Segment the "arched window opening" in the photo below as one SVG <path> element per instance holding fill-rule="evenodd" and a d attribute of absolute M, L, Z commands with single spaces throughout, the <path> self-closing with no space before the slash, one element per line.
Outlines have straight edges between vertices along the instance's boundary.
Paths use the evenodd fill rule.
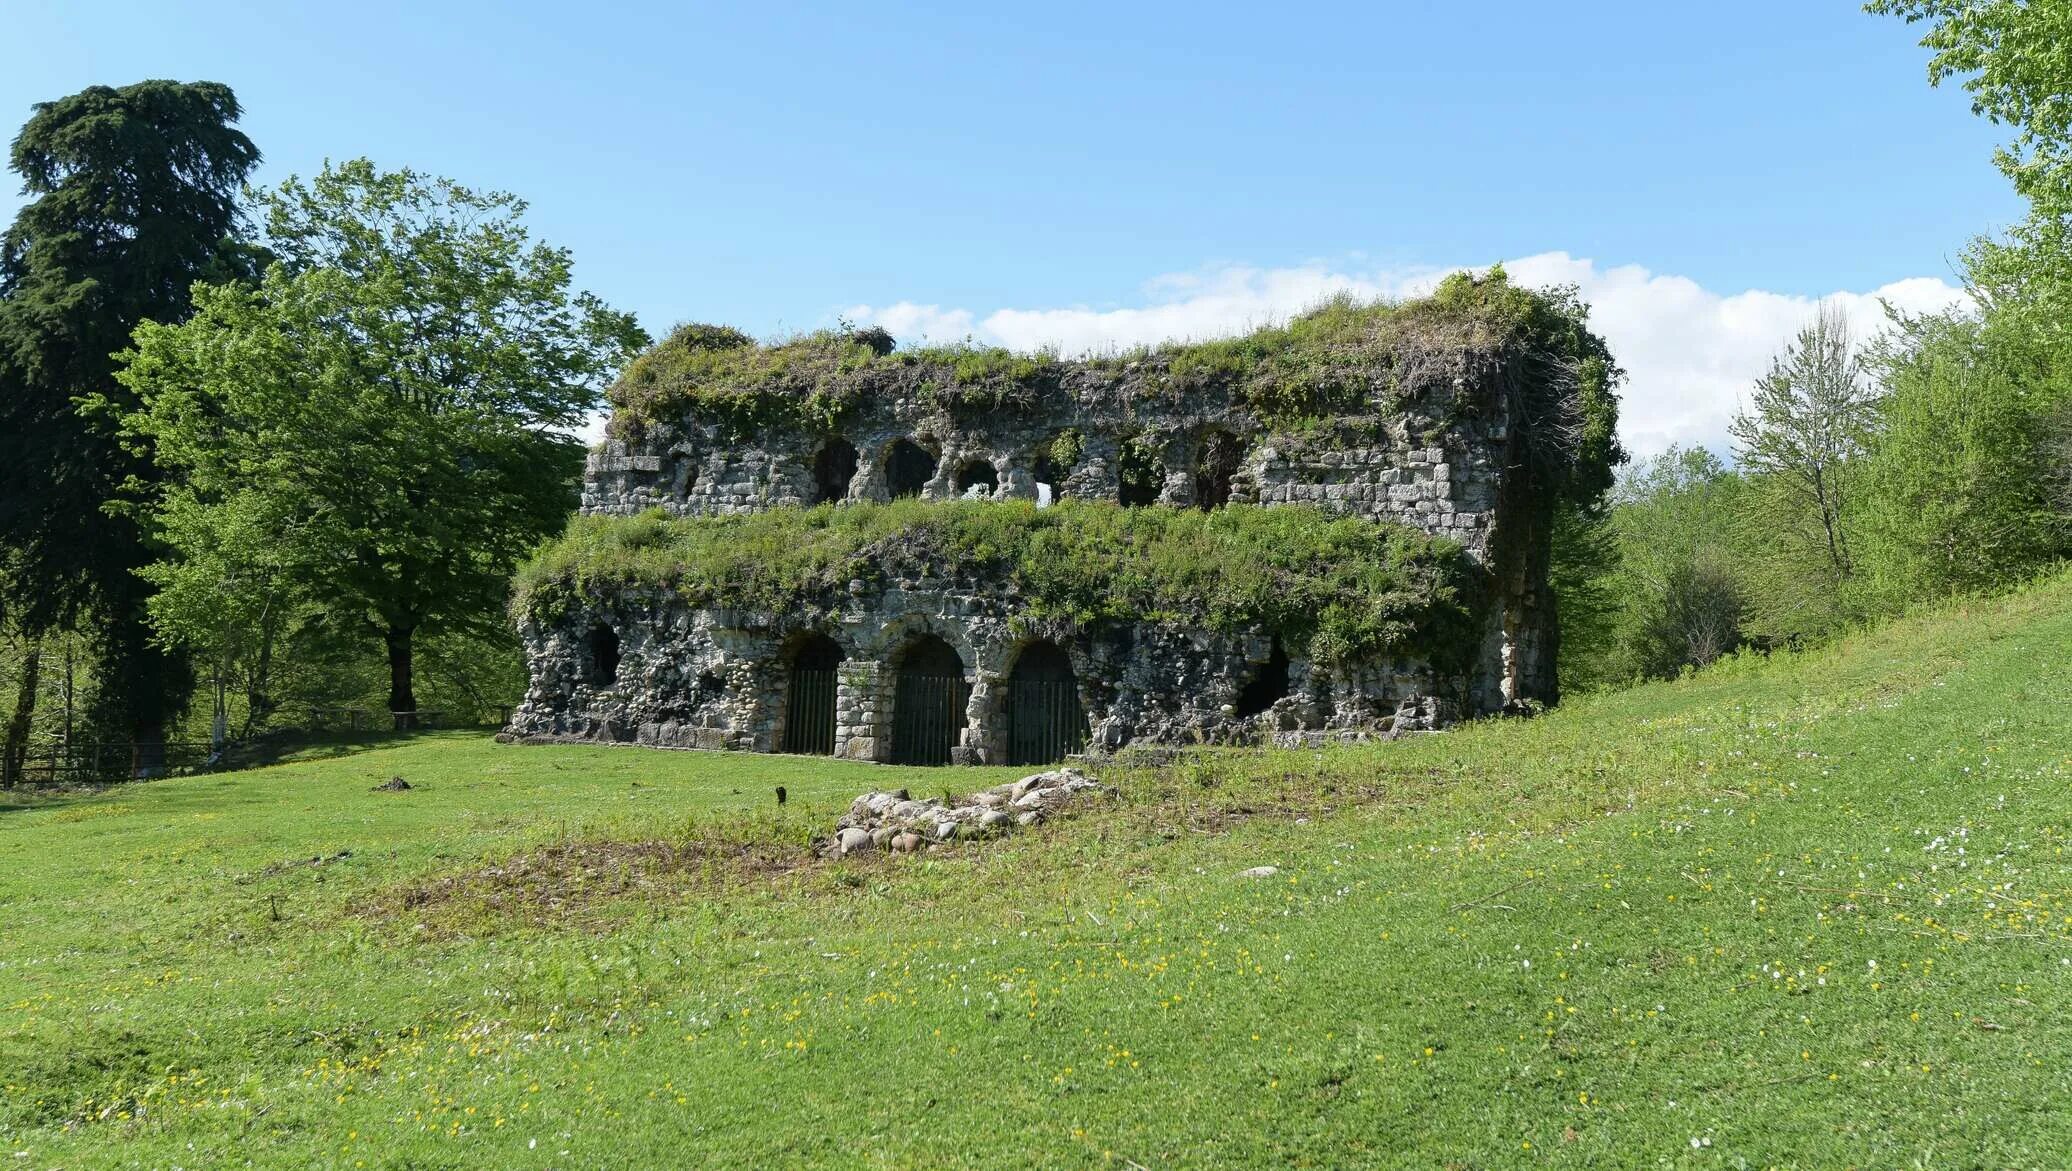
<path fill-rule="evenodd" d="M 983 460 L 973 460 L 966 463 L 958 470 L 955 480 L 955 490 L 959 499 L 968 497 L 982 499 L 991 497 L 998 486 L 998 473 L 993 464 Z"/>
<path fill-rule="evenodd" d="M 1054 763 L 1085 748 L 1089 732 L 1087 718 L 1079 697 L 1075 673 L 1064 650 L 1047 641 L 1036 641 L 1023 649 L 1007 681 L 1005 707 L 1007 762 L 1012 765 L 1038 765 Z"/>
<path fill-rule="evenodd" d="M 1233 480 L 1242 462 L 1242 447 L 1237 437 L 1227 431 L 1212 431 L 1203 439 L 1198 452 L 1194 474 L 1196 506 L 1205 512 L 1229 504 Z"/>
<path fill-rule="evenodd" d="M 1123 506 L 1138 507 L 1156 503 L 1162 488 L 1163 471 L 1156 454 L 1149 443 L 1141 439 L 1132 439 L 1122 444 L 1119 455 L 1120 502 Z"/>
<path fill-rule="evenodd" d="M 964 664 L 954 649 L 935 636 L 924 636 L 909 644 L 900 660 L 894 692 L 892 762 L 913 765 L 942 765 L 950 763 L 952 749 L 965 722 L 964 715 L 969 693 L 963 676 Z"/>
<path fill-rule="evenodd" d="M 886 482 L 889 496 L 894 499 L 921 496 L 928 482 L 936 475 L 937 458 L 910 440 L 900 439 L 891 444 L 886 461 Z"/>
<path fill-rule="evenodd" d="M 1083 440 L 1075 429 L 1067 429 L 1052 436 L 1037 449 L 1031 470 L 1035 481 L 1038 507 L 1045 507 L 1061 499 L 1064 480 L 1078 464 L 1082 453 Z"/>
<path fill-rule="evenodd" d="M 676 471 L 672 487 L 673 499 L 679 502 L 684 501 L 695 486 L 698 478 L 698 464 L 695 457 L 688 455 L 678 457 Z"/>
<path fill-rule="evenodd" d="M 857 449 L 845 439 L 835 437 L 822 446 L 816 454 L 814 462 L 814 494 L 812 503 L 816 505 L 841 501 L 846 498 L 859 461 Z"/>
<path fill-rule="evenodd" d="M 1240 692 L 1237 704 L 1237 715 L 1241 718 L 1249 718 L 1264 713 L 1276 702 L 1289 694 L 1290 680 L 1290 663 L 1279 638 L 1274 637 L 1270 658 Z"/>
<path fill-rule="evenodd" d="M 1037 507 L 1046 507 L 1058 500 L 1058 489 L 1062 478 L 1050 453 L 1046 450 L 1038 454 L 1032 468 L 1032 476 L 1036 483 Z"/>
<path fill-rule="evenodd" d="M 835 751 L 837 675 L 843 655 L 838 645 L 824 634 L 812 634 L 800 643 L 789 660 L 782 752 L 829 756 Z"/>
<path fill-rule="evenodd" d="M 600 624 L 592 628 L 588 636 L 588 669 L 586 681 L 594 685 L 609 686 L 616 682 L 621 656 L 620 637 L 611 627 Z"/>

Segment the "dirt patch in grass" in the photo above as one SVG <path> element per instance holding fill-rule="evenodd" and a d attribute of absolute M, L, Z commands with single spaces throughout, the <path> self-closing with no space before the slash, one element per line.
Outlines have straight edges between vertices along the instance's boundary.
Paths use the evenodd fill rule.
<path fill-rule="evenodd" d="M 897 881 L 908 865 L 926 862 L 986 866 L 1003 849 L 1020 865 L 1055 839 L 1050 834 L 1018 833 L 989 843 L 961 843 L 908 859 L 869 851 L 843 859 L 827 859 L 804 842 L 798 830 L 813 822 L 701 826 L 682 837 L 622 839 L 599 835 L 564 838 L 500 859 L 480 860 L 434 876 L 389 886 L 349 906 L 349 914 L 429 938 L 479 937 L 526 929 L 611 931 L 644 914 L 663 914 L 686 897 L 834 895 Z M 1426 770 L 1391 776 L 1259 769 L 1256 756 L 1219 755 L 1120 774 L 1120 794 L 1070 817 L 1102 827 L 1099 835 L 1144 833 L 1170 841 L 1185 835 L 1221 835 L 1254 820 L 1300 821 L 1393 800 L 1413 803 L 1441 780 Z M 923 902 L 953 889 L 925 880 L 917 886 L 901 882 L 907 898 Z M 320 865 L 332 859 L 299 860 L 295 865 Z"/>
<path fill-rule="evenodd" d="M 476 934 L 515 927 L 561 928 L 603 924 L 618 917 L 611 909 L 631 901 L 658 903 L 690 893 L 740 890 L 819 866 L 819 860 L 808 850 L 792 843 L 577 839 L 553 842 L 492 863 L 472 865 L 466 870 L 392 887 L 354 905 L 352 913 L 370 920 L 407 923 L 412 931 L 439 935 Z"/>

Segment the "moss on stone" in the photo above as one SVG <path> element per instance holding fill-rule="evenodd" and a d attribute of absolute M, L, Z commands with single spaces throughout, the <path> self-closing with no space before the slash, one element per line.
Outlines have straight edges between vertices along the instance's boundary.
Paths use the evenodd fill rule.
<path fill-rule="evenodd" d="M 1534 432 L 1532 453 L 1545 485 L 1586 497 L 1600 492 L 1620 456 L 1613 438 L 1619 373 L 1601 339 L 1587 329 L 1587 311 L 1573 291 L 1520 289 L 1498 268 L 1481 277 L 1455 273 L 1427 297 L 1399 302 L 1367 302 L 1341 295 L 1287 322 L 1233 338 L 1165 345 L 1069 362 L 1050 352 L 1027 354 L 969 343 L 895 350 L 882 330 L 824 330 L 762 345 L 727 327 L 685 326 L 635 360 L 609 392 L 620 432 L 687 416 L 706 418 L 745 438 L 771 428 L 832 432 L 855 405 L 871 399 L 910 399 L 955 415 L 1012 410 L 1067 394 L 1129 402 L 1211 396 L 1283 430 L 1306 430 L 1327 419 L 1395 414 L 1433 381 L 1452 381 L 1464 368 L 1488 372 L 1490 384 L 1472 388 L 1486 396 L 1511 395 L 1516 414 Z"/>
<path fill-rule="evenodd" d="M 1040 509 L 1028 502 L 903 502 L 775 509 L 739 517 L 669 518 L 657 511 L 629 517 L 582 516 L 520 572 L 515 609 L 536 621 L 551 622 L 568 602 L 637 588 L 670 589 L 692 605 L 794 614 L 834 608 L 858 590 L 872 594 L 899 580 L 930 580 L 977 590 L 1009 591 L 1030 617 L 1070 619 L 1090 626 L 1145 622 L 1271 633 L 1323 664 L 1359 662 L 1386 654 L 1410 655 L 1449 664 L 1473 653 L 1480 631 L 1478 570 L 1457 544 L 1400 526 L 1329 515 L 1313 508 L 1234 506 L 1209 513 L 1075 501 Z"/>

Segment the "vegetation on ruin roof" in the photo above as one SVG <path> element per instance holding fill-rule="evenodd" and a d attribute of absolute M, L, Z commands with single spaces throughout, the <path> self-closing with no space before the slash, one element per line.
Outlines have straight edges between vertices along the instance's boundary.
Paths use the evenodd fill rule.
<path fill-rule="evenodd" d="M 1330 516 L 1308 507 L 1233 506 L 1211 512 L 1072 500 L 1041 510 L 1030 502 L 908 501 L 777 509 L 738 517 L 670 518 L 655 510 L 635 517 L 581 517 L 519 573 L 516 611 L 549 621 L 569 603 L 634 585 L 672 589 L 692 604 L 792 613 L 842 603 L 855 580 L 873 592 L 897 577 L 938 577 L 1012 588 L 1029 615 L 1098 624 L 1114 622 L 1172 623 L 1231 632 L 1260 628 L 1281 635 L 1291 650 L 1327 663 L 1358 661 L 1394 651 L 1446 662 L 1472 649 L 1479 636 L 1474 566 L 1457 544 L 1398 526 Z"/>
<path fill-rule="evenodd" d="M 1519 393 L 1547 400 L 1524 411 L 1546 431 L 1546 464 L 1562 481 L 1575 476 L 1601 490 L 1618 455 L 1615 442 L 1617 370 L 1604 343 L 1587 328 L 1587 310 L 1571 289 L 1533 290 L 1514 285 L 1500 266 L 1480 277 L 1460 272 L 1445 279 L 1430 296 L 1401 302 L 1365 301 L 1342 294 L 1291 320 L 1232 338 L 1164 345 L 1068 362 L 1053 351 L 1022 353 L 969 343 L 902 350 L 879 328 L 822 330 L 767 344 L 726 326 L 684 325 L 632 362 L 610 392 L 619 429 L 693 413 L 721 422 L 745 438 L 771 427 L 831 432 L 847 411 L 872 394 L 912 394 L 953 410 L 993 410 L 1039 401 L 1058 392 L 1074 368 L 1131 382 L 1137 394 L 1181 393 L 1220 385 L 1264 419 L 1282 424 L 1394 410 L 1404 383 L 1436 359 L 1480 351 L 1509 359 Z"/>

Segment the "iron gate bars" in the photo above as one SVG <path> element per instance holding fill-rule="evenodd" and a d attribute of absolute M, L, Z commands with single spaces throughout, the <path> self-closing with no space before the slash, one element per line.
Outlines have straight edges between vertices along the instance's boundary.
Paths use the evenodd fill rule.
<path fill-rule="evenodd" d="M 1035 765 L 1055 763 L 1085 748 L 1088 737 L 1088 725 L 1075 680 L 1010 679 L 1008 686 L 1007 720 L 1008 764 Z"/>
<path fill-rule="evenodd" d="M 923 674 L 903 670 L 899 676 L 895 693 L 893 757 L 895 763 L 917 765 L 945 765 L 951 762 L 951 751 L 963 726 L 969 688 L 960 677 Z"/>
<path fill-rule="evenodd" d="M 791 670 L 786 703 L 783 752 L 816 755 L 831 755 L 835 748 L 837 671 L 830 669 L 795 667 Z"/>

